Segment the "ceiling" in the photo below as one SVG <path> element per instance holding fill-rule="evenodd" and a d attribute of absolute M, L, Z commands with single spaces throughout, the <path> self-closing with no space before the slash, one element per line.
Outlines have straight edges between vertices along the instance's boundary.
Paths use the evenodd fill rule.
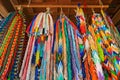
<path fill-rule="evenodd" d="M 52 3 L 57 3 L 60 4 L 58 3 L 63 4 L 74 4 L 79 3 L 84 4 L 85 1 L 86 1 L 87 4 L 98 4 L 98 2 L 99 0 L 31 0 L 31 4 L 34 3 L 34 4 L 38 4 L 43 3 L 41 4 Z M 17 0 L 19 4 L 29 3 L 28 2 L 29 0 Z M 112 0 L 102 0 L 103 4 L 107 4 L 111 3 Z"/>
<path fill-rule="evenodd" d="M 99 0 L 11 0 L 9 0 L 15 4 L 13 5 L 21 5 L 25 4 L 28 5 L 29 3 L 29 1 L 31 1 L 30 4 L 30 5 L 34 4 L 35 5 L 78 5 L 79 2 L 81 5 L 86 5 L 84 6 L 89 5 L 99 5 Z M 119 8 L 120 4 L 120 0 L 101 0 L 103 4 L 103 5 L 107 5 L 111 6 L 107 9 L 104 9 L 105 13 L 106 11 L 109 16 L 110 14 L 110 17 L 114 17 L 115 13 L 117 12 L 120 7 Z M 26 7 L 28 8 L 23 8 L 23 11 L 29 20 L 31 21 L 31 20 L 35 14 L 37 14 L 42 11 L 46 11 L 46 8 L 36 8 Z M 76 8 L 63 8 L 62 11 L 63 9 L 64 14 L 69 17 L 72 21 L 75 21 L 75 13 L 74 9 Z M 62 9 L 59 8 L 51 8 L 50 10 L 52 17 L 53 15 L 54 21 L 55 21 L 60 14 L 60 10 Z M 92 10 L 87 8 L 88 9 L 84 9 L 85 14 L 87 17 L 88 18 L 91 16 L 92 12 Z M 100 12 L 100 9 L 95 9 L 94 8 L 95 12 Z M 5 3 L 7 2 L 5 0 L 1 0 Z"/>
<path fill-rule="evenodd" d="M 31 0 L 31 3 L 29 4 L 36 4 L 45 5 L 54 4 L 52 5 L 56 4 L 60 5 L 58 4 L 67 5 L 65 4 L 70 5 L 77 5 L 79 3 L 83 5 L 97 5 L 98 4 L 99 6 L 99 0 Z M 28 15 L 26 16 L 30 16 L 28 17 L 31 18 L 36 14 L 37 14 L 42 11 L 46 11 L 46 9 L 44 8 L 24 8 L 24 13 Z M 74 21 L 75 21 L 75 13 L 74 8 L 63 8 L 62 11 L 63 9 L 64 14 Z M 62 9 L 59 8 L 52 8 L 50 11 L 55 21 L 60 14 L 60 10 Z M 16 4 L 28 4 L 29 2 L 29 0 L 16 0 L 19 2 Z M 111 0 L 102 0 L 103 4 L 107 5 L 111 3 L 113 1 Z M 90 15 L 92 13 L 91 9 L 85 9 L 85 13 L 86 15 Z M 99 9 L 95 9 L 96 12 L 99 12 L 101 10 Z"/>

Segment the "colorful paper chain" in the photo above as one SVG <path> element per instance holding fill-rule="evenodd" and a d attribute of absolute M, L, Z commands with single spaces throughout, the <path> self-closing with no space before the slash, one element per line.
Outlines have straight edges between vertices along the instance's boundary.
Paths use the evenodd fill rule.
<path fill-rule="evenodd" d="M 77 26 L 75 26 L 73 22 L 63 14 L 60 15 L 60 16 L 55 23 L 54 27 L 53 25 L 53 21 L 52 17 L 49 12 L 42 12 L 35 16 L 30 24 L 27 29 L 26 32 L 29 36 L 29 39 L 27 45 L 25 41 L 26 39 L 25 30 L 26 29 L 24 15 L 20 12 L 11 14 L 4 20 L 6 21 L 1 22 L 0 29 L 0 36 L 4 36 L 0 43 L 1 44 L 0 49 L 0 79 L 5 79 L 11 80 L 15 79 L 26 80 L 53 80 L 51 79 L 58 80 L 110 80 L 114 79 L 115 80 L 119 80 L 120 78 L 120 59 L 119 55 L 120 51 L 120 44 L 119 46 L 120 39 L 117 31 L 110 19 L 101 9 L 101 11 L 102 17 L 101 15 L 97 13 L 93 13 L 92 18 L 91 16 L 92 24 L 87 27 L 86 22 L 86 21 L 83 10 L 81 8 L 77 8 L 76 13 Z M 1 32 L 5 30 L 5 33 Z M 25 49 L 26 46 L 26 51 Z"/>
<path fill-rule="evenodd" d="M 13 20 L 9 22 L 11 22 L 8 28 L 8 31 L 7 31 L 1 46 L 0 49 L 0 55 L 1 53 L 0 60 L 1 58 L 0 63 L 0 67 L 1 65 L 0 70 L 0 77 L 1 79 L 5 79 L 6 80 L 7 79 L 7 75 L 8 76 L 14 62 L 14 60 L 16 56 L 17 47 L 19 38 L 21 31 L 22 28 L 21 27 L 23 26 L 22 23 L 23 25 L 22 20 L 23 19 L 19 13 L 14 13 L 13 12 L 13 16 L 14 14 L 16 15 L 12 18 L 14 19 L 10 19 Z"/>

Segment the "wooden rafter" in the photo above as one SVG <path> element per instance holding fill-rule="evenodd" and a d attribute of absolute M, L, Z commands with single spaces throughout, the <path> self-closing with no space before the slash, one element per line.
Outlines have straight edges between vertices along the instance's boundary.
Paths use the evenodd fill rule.
<path fill-rule="evenodd" d="M 57 4 L 53 5 L 52 4 L 50 5 L 40 5 L 34 4 L 30 4 L 29 7 L 34 8 L 47 8 L 45 7 L 54 8 L 75 8 L 79 6 L 76 5 L 58 5 L 60 4 L 56 5 Z M 87 5 L 85 8 L 108 8 L 110 6 L 108 5 L 101 5 L 103 6 L 99 5 Z M 29 5 L 25 4 L 20 5 L 24 8 L 28 8 L 28 6 Z M 83 6 L 85 5 L 82 5 L 79 7 L 83 8 L 85 7 Z M 14 5 L 15 7 L 19 7 L 19 5 Z"/>
<path fill-rule="evenodd" d="M 67 2 L 67 4 L 71 3 L 71 0 L 58 0 L 58 3 L 66 4 Z"/>
<path fill-rule="evenodd" d="M 114 15 L 112 19 L 114 24 L 117 24 L 118 21 L 120 21 L 120 8 L 115 15 Z"/>
<path fill-rule="evenodd" d="M 7 9 L 3 6 L 1 2 L 0 3 L 0 13 L 3 17 L 7 17 L 8 13 Z"/>

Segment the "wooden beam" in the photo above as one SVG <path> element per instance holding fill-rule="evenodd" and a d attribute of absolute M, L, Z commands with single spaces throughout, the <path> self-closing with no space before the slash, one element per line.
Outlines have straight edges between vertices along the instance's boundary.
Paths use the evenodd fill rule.
<path fill-rule="evenodd" d="M 71 3 L 71 0 L 58 0 L 58 3 L 65 4 Z"/>
<path fill-rule="evenodd" d="M 18 1 L 16 0 L 16 2 L 13 1 L 15 0 L 10 0 L 11 3 L 15 11 L 16 9 L 15 5 L 19 5 L 18 4 L 14 4 Z"/>
<path fill-rule="evenodd" d="M 31 2 L 43 2 L 43 0 L 31 0 Z"/>
<path fill-rule="evenodd" d="M 13 4 L 19 4 L 18 0 L 12 0 Z"/>
<path fill-rule="evenodd" d="M 114 24 L 117 24 L 118 21 L 120 21 L 120 8 L 114 16 L 113 16 L 112 20 Z"/>
<path fill-rule="evenodd" d="M 7 17 L 8 16 L 8 12 L 6 8 L 3 6 L 1 2 L 0 3 L 0 13 L 3 17 Z"/>
<path fill-rule="evenodd" d="M 58 5 L 60 4 L 56 5 L 51 5 L 53 4 L 49 5 L 42 5 L 30 4 L 29 6 L 26 4 L 22 4 L 24 5 L 20 5 L 24 8 L 29 8 L 27 7 L 38 8 L 47 8 L 45 7 L 54 8 L 74 8 L 78 7 L 77 5 Z M 108 5 L 102 5 L 104 6 L 98 5 L 87 5 L 85 8 L 108 8 L 110 6 Z M 84 8 L 84 4 L 83 6 L 82 4 L 80 7 L 83 8 Z M 14 5 L 15 7 L 19 7 L 19 5 Z"/>

